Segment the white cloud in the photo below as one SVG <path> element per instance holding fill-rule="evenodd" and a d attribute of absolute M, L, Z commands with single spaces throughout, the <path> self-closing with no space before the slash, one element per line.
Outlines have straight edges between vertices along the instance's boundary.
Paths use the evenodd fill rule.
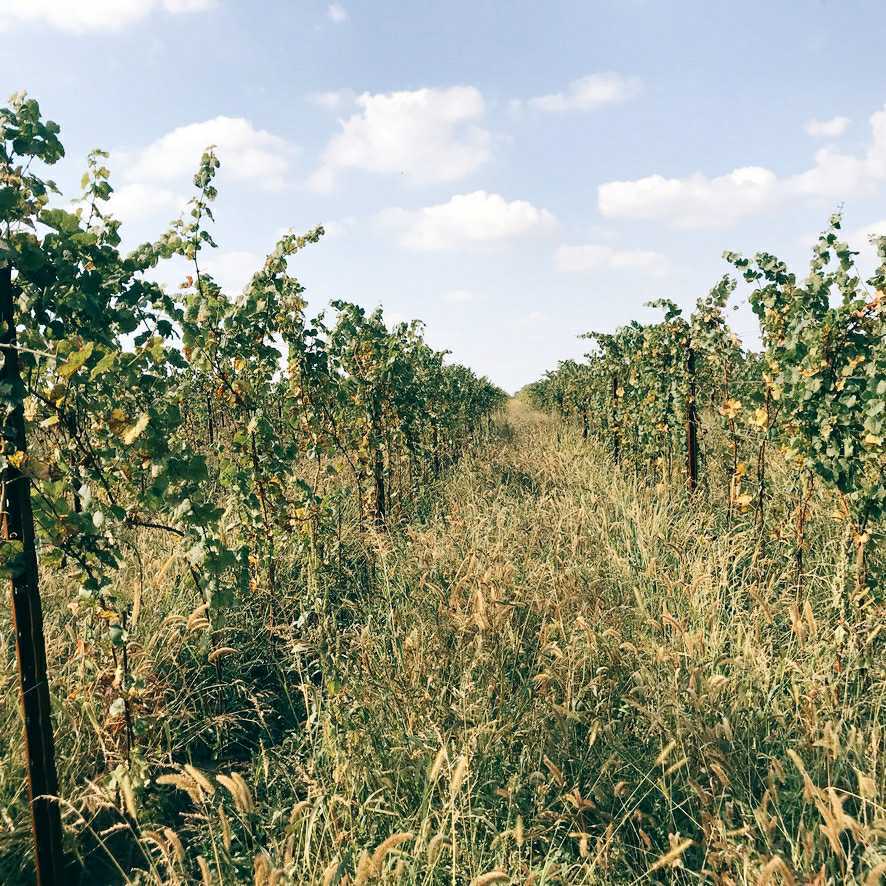
<path fill-rule="evenodd" d="M 130 183 L 115 189 L 108 203 L 108 208 L 114 216 L 122 221 L 126 231 L 126 225 L 142 218 L 167 212 L 171 216 L 177 215 L 183 208 L 188 198 L 167 188 L 141 183 Z"/>
<path fill-rule="evenodd" d="M 870 115 L 871 141 L 865 153 L 859 156 L 839 152 L 830 148 L 823 148 L 816 152 L 814 166 L 810 169 L 786 180 L 786 187 L 789 191 L 812 197 L 835 198 L 848 197 L 858 193 L 870 193 L 886 180 L 886 106 Z"/>
<path fill-rule="evenodd" d="M 3 0 L 0 10 L 0 29 L 23 23 L 46 25 L 70 32 L 79 33 L 90 31 L 117 30 L 142 20 L 155 10 L 162 10 L 170 14 L 190 13 L 208 10 L 216 5 L 216 0 Z"/>
<path fill-rule="evenodd" d="M 490 153 L 490 134 L 478 124 L 486 110 L 481 92 L 468 85 L 447 88 L 392 92 L 384 94 L 363 93 L 355 99 L 360 110 L 341 123 L 342 130 L 332 138 L 324 152 L 320 167 L 311 178 L 311 185 L 318 190 L 330 189 L 343 169 L 357 169 L 378 173 L 401 174 L 416 183 L 450 182 L 463 178 L 488 160 Z"/>
<path fill-rule="evenodd" d="M 266 257 L 250 251 L 213 251 L 206 254 L 205 258 L 201 258 L 201 264 L 228 295 L 238 295 L 256 272 L 262 268 Z"/>
<path fill-rule="evenodd" d="M 867 153 L 866 162 L 871 174 L 880 179 L 886 179 L 886 104 L 884 108 L 872 114 L 869 120 L 872 132 L 872 143 Z"/>
<path fill-rule="evenodd" d="M 220 116 L 213 119 L 176 128 L 135 154 L 122 156 L 126 179 L 130 181 L 170 181 L 196 172 L 203 150 L 214 144 L 225 175 L 236 179 L 256 181 L 260 186 L 272 189 L 281 187 L 285 183 L 294 147 L 284 139 L 264 130 L 256 129 L 247 119 Z"/>
<path fill-rule="evenodd" d="M 614 181 L 598 186 L 598 204 L 601 212 L 605 217 L 669 221 L 677 227 L 694 227 L 728 224 L 743 216 L 755 213 L 773 201 L 778 180 L 772 171 L 759 167 L 743 167 L 723 176 L 709 178 L 699 173 L 682 179 L 653 175 L 633 181 Z"/>
<path fill-rule="evenodd" d="M 555 267 L 560 272 L 588 272 L 614 270 L 615 271 L 634 270 L 657 276 L 665 274 L 669 268 L 666 256 L 654 251 L 627 249 L 623 250 L 602 244 L 587 244 L 585 245 L 561 245 L 555 255 Z"/>
<path fill-rule="evenodd" d="M 616 72 L 604 72 L 590 75 L 571 82 L 565 92 L 554 93 L 529 99 L 528 104 L 534 109 L 547 112 L 590 111 L 609 105 L 620 104 L 636 97 L 642 92 L 642 83 L 639 78 L 625 76 Z"/>
<path fill-rule="evenodd" d="M 871 237 L 881 237 L 886 236 L 886 218 L 879 221 L 860 227 L 848 232 L 845 237 L 852 249 L 859 251 L 862 265 L 867 266 L 872 270 L 880 261 L 875 247 L 871 242 Z"/>
<path fill-rule="evenodd" d="M 804 128 L 807 134 L 815 138 L 835 138 L 840 136 L 845 133 L 850 123 L 850 119 L 844 116 L 837 116 L 823 121 L 813 118 L 808 121 L 804 124 Z"/>
<path fill-rule="evenodd" d="M 832 201 L 860 194 L 874 193 L 886 180 L 886 106 L 870 116 L 871 140 L 865 152 L 859 155 L 843 153 L 828 147 L 816 152 L 813 166 L 805 171 L 779 179 L 774 172 L 763 167 L 744 167 L 714 178 L 698 173 L 682 178 L 666 178 L 657 174 L 634 180 L 606 182 L 598 187 L 598 207 L 604 216 L 616 218 L 662 220 L 678 228 L 724 225 L 796 198 L 812 198 Z"/>
<path fill-rule="evenodd" d="M 324 231 L 324 239 L 328 238 L 334 239 L 347 235 L 357 223 L 357 219 L 353 216 L 349 216 L 344 218 L 323 223 Z"/>
<path fill-rule="evenodd" d="M 886 219 L 885 219 L 857 228 L 848 235 L 848 239 L 851 245 L 855 247 L 862 242 L 867 242 L 870 237 L 875 236 L 886 236 Z"/>
<path fill-rule="evenodd" d="M 823 148 L 815 153 L 815 165 L 809 169 L 786 180 L 785 185 L 786 189 L 805 196 L 836 199 L 840 199 L 871 188 L 874 183 L 865 159 L 833 150 L 829 148 Z"/>
<path fill-rule="evenodd" d="M 341 4 L 334 2 L 328 5 L 327 14 L 330 20 L 337 24 L 341 24 L 347 22 L 350 17 L 346 9 Z"/>
<path fill-rule="evenodd" d="M 446 301 L 454 304 L 459 303 L 467 303 L 475 300 L 476 296 L 472 291 L 465 289 L 454 289 L 444 292 L 442 297 Z"/>
<path fill-rule="evenodd" d="M 556 228 L 556 220 L 550 212 L 521 200 L 508 202 L 502 196 L 481 191 L 453 196 L 448 202 L 414 210 L 395 208 L 385 210 L 378 215 L 378 221 L 384 226 L 399 232 L 400 243 L 407 248 L 426 251 L 450 249 L 471 244 L 488 243 L 548 232 Z"/>

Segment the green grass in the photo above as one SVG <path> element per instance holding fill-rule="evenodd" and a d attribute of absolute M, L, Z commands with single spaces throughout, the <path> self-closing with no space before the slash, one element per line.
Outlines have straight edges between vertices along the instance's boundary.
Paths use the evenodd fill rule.
<path fill-rule="evenodd" d="M 119 579 L 119 593 L 141 595 L 141 613 L 130 642 L 132 671 L 144 689 L 135 718 L 136 750 L 128 761 L 122 721 L 108 716 L 117 668 L 98 631 L 72 614 L 62 576 L 45 579 L 46 615 L 66 828 L 92 882 L 341 883 L 461 884 L 466 883 L 878 883 L 885 863 L 883 615 L 871 599 L 847 599 L 846 533 L 826 495 L 814 498 L 802 571 L 794 563 L 791 515 L 797 503 L 791 476 L 778 466 L 762 535 L 750 513 L 728 517 L 718 475 L 690 501 L 680 484 L 651 486 L 629 472 L 620 475 L 596 445 L 515 401 L 494 439 L 466 455 L 442 484 L 428 520 L 384 535 L 347 529 L 341 565 L 311 599 L 298 564 L 291 564 L 288 593 L 272 600 L 260 587 L 212 626 L 202 617 L 186 572 L 148 537 L 135 538 L 141 558 Z M 1 662 L 0 881 L 27 878 L 29 848 L 12 656 Z M 209 652 L 221 646 L 235 650 L 210 663 Z"/>

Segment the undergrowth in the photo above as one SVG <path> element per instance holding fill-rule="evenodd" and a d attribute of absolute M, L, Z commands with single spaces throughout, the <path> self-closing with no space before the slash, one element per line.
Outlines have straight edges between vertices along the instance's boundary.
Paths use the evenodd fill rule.
<path fill-rule="evenodd" d="M 878 884 L 886 869 L 883 738 L 882 611 L 873 599 L 848 599 L 845 531 L 824 492 L 812 505 L 807 550 L 799 567 L 779 531 L 791 521 L 792 487 L 788 472 L 774 482 L 765 525 L 732 513 L 713 485 L 690 498 L 678 483 L 653 485 L 618 473 L 594 442 L 515 401 L 494 439 L 465 454 L 439 488 L 427 520 L 383 533 L 345 526 L 335 578 L 309 595 L 297 562 L 274 598 L 261 586 L 211 624 L 184 573 L 147 534 L 132 538 L 138 556 L 119 579 L 121 593 L 139 593 L 141 614 L 130 628 L 129 667 L 141 690 L 130 724 L 107 714 L 121 664 L 90 649 L 89 625 L 79 620 L 59 577 L 45 576 L 46 624 L 67 839 L 86 882 L 404 884 L 568 883 Z M 5 690 L 0 711 L 0 881 L 27 881 L 29 848 L 12 651 L 7 644 L 0 681 Z"/>

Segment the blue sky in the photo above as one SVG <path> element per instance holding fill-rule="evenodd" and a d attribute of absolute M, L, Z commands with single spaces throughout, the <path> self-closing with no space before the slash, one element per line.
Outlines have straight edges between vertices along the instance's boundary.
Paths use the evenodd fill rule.
<path fill-rule="evenodd" d="M 89 148 L 110 149 L 117 212 L 132 244 L 159 233 L 189 195 L 189 177 L 205 144 L 216 142 L 222 162 L 216 233 L 220 246 L 209 268 L 235 292 L 285 229 L 327 224 L 329 235 L 293 263 L 317 311 L 335 297 L 383 307 L 392 319 L 423 318 L 430 341 L 511 391 L 586 348 L 576 335 L 654 316 L 642 303 L 664 295 L 688 307 L 726 271 L 722 249 L 775 251 L 802 271 L 816 233 L 836 206 L 844 203 L 848 237 L 872 268 L 867 233 L 886 230 L 886 9 L 881 2 L 655 2 L 648 0 L 410 3 L 379 0 L 264 0 L 0 0 L 0 86 L 6 95 L 25 88 L 61 126 L 68 157 L 53 176 L 74 197 Z M 736 331 L 753 341 L 754 317 L 743 307 L 733 315 Z"/>

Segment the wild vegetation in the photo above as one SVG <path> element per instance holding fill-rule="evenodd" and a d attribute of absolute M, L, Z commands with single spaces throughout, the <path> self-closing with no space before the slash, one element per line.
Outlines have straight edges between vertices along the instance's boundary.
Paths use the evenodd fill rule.
<path fill-rule="evenodd" d="M 123 255 L 103 154 L 91 155 L 78 210 L 49 208 L 54 187 L 41 170 L 63 156 L 57 125 L 44 121 L 35 101 L 19 95 L 0 114 L 4 425 L 2 566 L 14 593 L 0 673 L 0 881 L 112 883 L 576 883 L 879 883 L 885 871 L 882 628 L 886 263 L 865 286 L 834 220 L 817 245 L 810 276 L 801 282 L 773 256 L 728 257 L 752 287 L 751 302 L 761 321 L 763 351 L 745 351 L 727 328 L 724 309 L 736 283 L 725 277 L 688 319 L 667 302 L 664 321 L 597 335 L 587 362 L 567 362 L 514 399 L 425 344 L 418 323 L 387 326 L 381 313 L 335 301 L 333 318 L 307 319 L 304 290 L 286 264 L 324 232 L 285 235 L 239 297 L 224 293 L 205 271 L 218 159 L 205 153 L 187 214 L 156 240 Z M 157 263 L 174 258 L 191 263 L 187 279 L 173 292 L 151 281 Z"/>

